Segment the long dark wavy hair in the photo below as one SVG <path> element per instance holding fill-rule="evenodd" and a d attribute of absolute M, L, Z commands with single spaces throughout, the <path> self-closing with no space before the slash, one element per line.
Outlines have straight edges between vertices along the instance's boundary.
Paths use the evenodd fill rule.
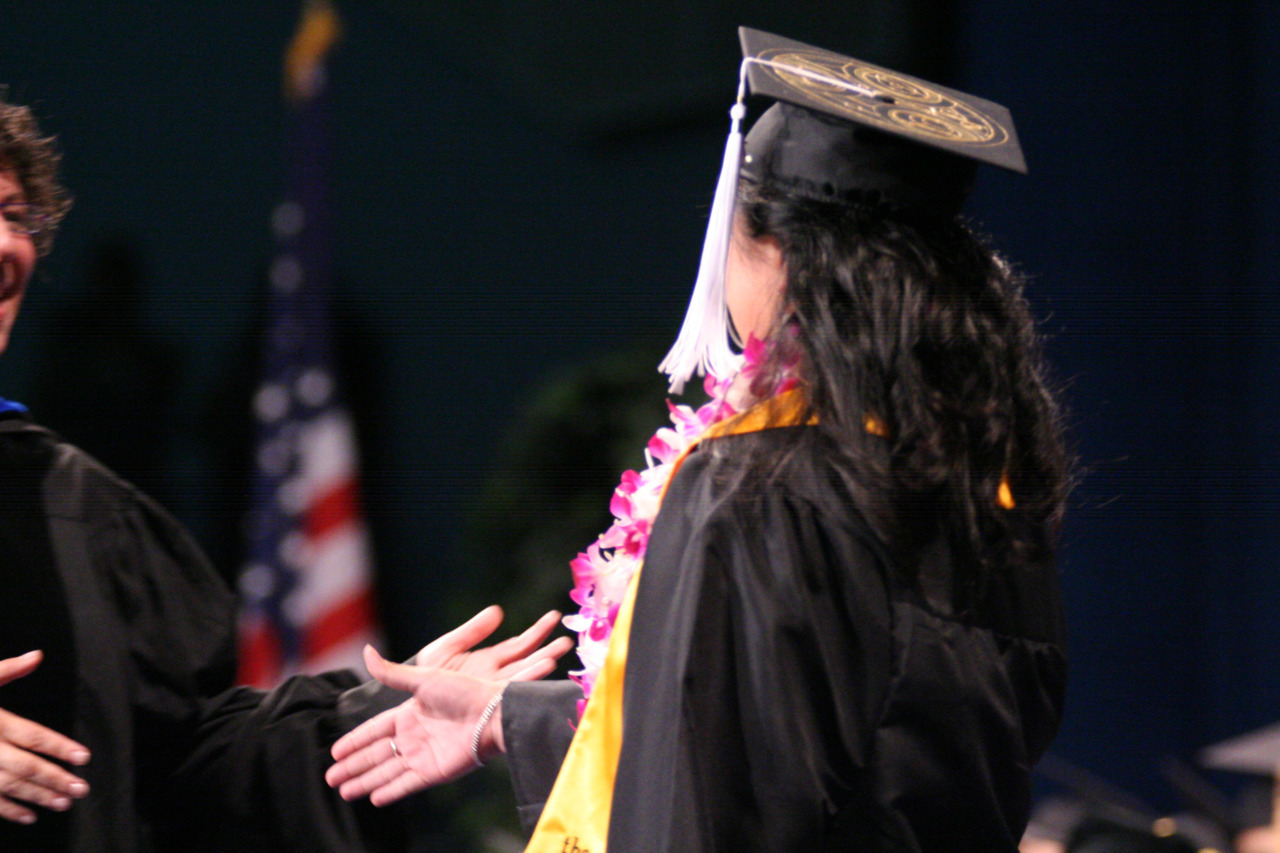
<path fill-rule="evenodd" d="M 842 203 L 811 201 L 744 180 L 738 209 L 749 236 L 777 238 L 787 266 L 787 282 L 761 383 L 767 386 L 787 364 L 797 364 L 805 397 L 820 434 L 842 449 L 857 483 L 861 510 L 904 567 L 918 562 L 913 550 L 943 534 L 950 543 L 953 565 L 979 590 L 992 573 L 1052 557 L 1070 483 L 1070 459 L 1064 444 L 1059 407 L 1047 381 L 1037 333 L 1016 272 L 959 219 L 907 214 L 872 199 Z M 1002 480 L 1008 485 L 1015 507 L 1003 508 L 999 499 Z"/>

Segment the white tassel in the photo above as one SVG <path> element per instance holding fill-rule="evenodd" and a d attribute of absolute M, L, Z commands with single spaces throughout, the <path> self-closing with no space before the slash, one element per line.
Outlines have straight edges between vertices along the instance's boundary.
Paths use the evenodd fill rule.
<path fill-rule="evenodd" d="M 683 325 L 675 343 L 658 368 L 670 377 L 670 393 L 681 394 L 685 384 L 695 371 L 723 378 L 736 370 L 738 359 L 728 344 L 729 320 L 725 292 L 725 274 L 736 206 L 736 199 L 743 144 L 740 125 L 745 113 L 740 86 L 738 102 L 729 110 L 732 122 L 708 223 L 697 279 Z"/>

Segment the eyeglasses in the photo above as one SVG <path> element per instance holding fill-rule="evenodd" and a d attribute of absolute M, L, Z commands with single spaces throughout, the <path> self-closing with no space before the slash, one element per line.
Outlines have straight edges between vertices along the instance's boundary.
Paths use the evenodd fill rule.
<path fill-rule="evenodd" d="M 29 202 L 7 202 L 0 204 L 0 215 L 7 225 L 11 233 L 23 236 L 34 236 L 49 228 L 51 220 L 47 214 L 34 204 Z"/>

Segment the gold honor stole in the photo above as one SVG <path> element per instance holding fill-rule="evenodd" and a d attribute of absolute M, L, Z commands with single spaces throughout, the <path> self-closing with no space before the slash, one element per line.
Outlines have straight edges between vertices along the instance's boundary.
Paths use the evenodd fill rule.
<path fill-rule="evenodd" d="M 605 660 L 575 734 L 525 853 L 605 853 L 614 786 L 622 741 L 623 684 L 631 621 L 640 572 L 639 567 L 633 576 L 616 619 Z M 785 426 L 799 423 L 805 401 L 795 389 L 765 401 L 739 415 L 711 426 L 676 461 L 662 495 L 688 454 L 702 439 L 757 431 L 774 426 Z"/>

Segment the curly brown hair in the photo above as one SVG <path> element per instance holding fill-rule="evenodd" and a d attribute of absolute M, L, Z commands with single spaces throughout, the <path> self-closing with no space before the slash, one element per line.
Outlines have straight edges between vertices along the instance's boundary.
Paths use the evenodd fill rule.
<path fill-rule="evenodd" d="M 61 158 L 54 137 L 43 134 L 31 110 L 27 107 L 0 100 L 0 170 L 12 171 L 23 188 L 27 201 L 34 204 L 49 224 L 32 238 L 40 257 L 50 253 L 56 232 L 71 203 L 71 198 L 58 179 L 58 169 Z M 0 98 L 6 93 L 0 88 Z"/>

